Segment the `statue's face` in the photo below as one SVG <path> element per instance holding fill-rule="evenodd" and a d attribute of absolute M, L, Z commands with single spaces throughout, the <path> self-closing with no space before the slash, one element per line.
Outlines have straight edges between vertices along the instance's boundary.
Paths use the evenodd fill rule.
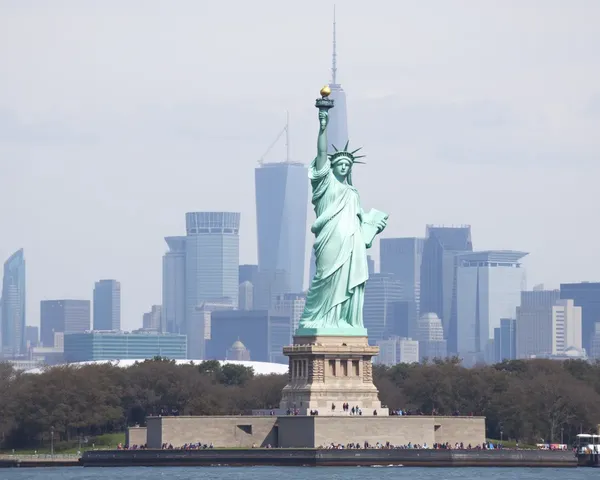
<path fill-rule="evenodd" d="M 350 171 L 351 165 L 350 161 L 346 160 L 342 160 L 338 162 L 333 166 L 333 172 L 338 180 L 342 181 L 346 178 Z"/>

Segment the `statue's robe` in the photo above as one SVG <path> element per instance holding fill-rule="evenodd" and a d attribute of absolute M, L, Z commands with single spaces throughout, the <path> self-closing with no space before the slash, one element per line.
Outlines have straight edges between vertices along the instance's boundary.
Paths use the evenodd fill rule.
<path fill-rule="evenodd" d="M 339 182 L 334 176 L 328 160 L 321 170 L 316 169 L 316 158 L 310 165 L 309 172 L 312 188 L 312 200 L 317 218 L 311 228 L 316 238 L 314 245 L 316 264 L 316 272 L 307 294 L 305 309 L 299 324 L 301 328 L 336 328 L 363 327 L 364 288 L 368 277 L 367 250 L 361 229 L 363 210 L 361 209 L 358 191 L 351 185 Z"/>

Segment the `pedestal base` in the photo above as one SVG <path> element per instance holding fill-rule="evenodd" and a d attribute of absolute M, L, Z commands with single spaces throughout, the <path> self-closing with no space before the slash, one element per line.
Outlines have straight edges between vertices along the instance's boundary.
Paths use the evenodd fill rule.
<path fill-rule="evenodd" d="M 283 354 L 289 357 L 289 382 L 283 390 L 280 410 L 290 411 L 302 415 L 318 412 L 318 415 L 352 415 L 352 408 L 355 408 L 355 415 L 369 416 L 376 415 L 388 415 L 388 409 L 382 407 L 378 397 L 378 391 L 373 383 L 371 358 L 379 353 L 379 347 L 369 346 L 366 336 L 332 334 L 326 335 L 305 335 L 303 330 L 299 330 L 294 338 L 294 344 L 283 349 Z M 343 411 L 343 404 L 348 404 L 348 410 Z"/>

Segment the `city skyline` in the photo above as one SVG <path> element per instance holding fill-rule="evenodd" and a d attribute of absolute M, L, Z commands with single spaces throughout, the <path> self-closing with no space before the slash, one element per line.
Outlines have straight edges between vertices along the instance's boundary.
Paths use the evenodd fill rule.
<path fill-rule="evenodd" d="M 241 212 L 240 263 L 257 264 L 253 169 L 288 109 L 292 120 L 292 158 L 306 164 L 314 157 L 314 97 L 328 78 L 331 18 L 316 1 L 296 6 L 289 18 L 271 12 L 261 32 L 250 36 L 253 14 L 244 4 L 230 12 L 215 4 L 202 16 L 193 1 L 181 5 L 186 17 L 147 5 L 143 23 L 135 7 L 105 3 L 91 16 L 84 6 L 65 8 L 66 2 L 36 13 L 12 3 L 0 7 L 0 30 L 10 41 L 0 43 L 0 156 L 7 160 L 0 165 L 0 217 L 3 227 L 0 260 L 22 247 L 28 253 L 27 325 L 39 325 L 39 300 L 58 298 L 89 298 L 97 278 L 118 278 L 124 287 L 122 326 L 134 329 L 148 306 L 161 303 L 161 261 L 165 235 L 184 231 L 183 212 L 204 210 Z M 353 175 L 366 205 L 385 205 L 391 216 L 384 238 L 423 237 L 426 224 L 471 224 L 478 250 L 521 249 L 531 252 L 525 263 L 530 284 L 543 283 L 553 288 L 562 283 L 599 280 L 600 258 L 594 243 L 598 229 L 594 179 L 600 175 L 599 157 L 600 93 L 593 79 L 599 77 L 593 49 L 600 36 L 595 30 L 600 8 L 594 3 L 566 5 L 551 1 L 520 6 L 517 15 L 507 6 L 440 6 L 437 16 L 421 5 L 386 6 L 386 15 L 350 1 L 337 11 L 338 52 L 341 60 L 337 77 L 348 91 L 353 144 L 364 145 L 369 162 Z M 257 54 L 232 56 L 233 43 Z M 254 4 L 252 10 L 275 11 L 266 0 Z M 236 34 L 224 37 L 223 18 Z M 112 26 L 110 38 L 103 35 L 105 22 Z M 90 232 L 85 242 L 75 240 L 81 232 Z M 570 228 L 555 229 L 560 217 Z M 166 32 L 157 45 L 156 29 Z M 32 37 L 24 25 L 37 25 Z M 172 29 L 169 20 L 178 22 L 177 36 Z M 275 150 L 268 161 L 284 157 Z M 134 30 L 139 43 L 128 43 Z"/>

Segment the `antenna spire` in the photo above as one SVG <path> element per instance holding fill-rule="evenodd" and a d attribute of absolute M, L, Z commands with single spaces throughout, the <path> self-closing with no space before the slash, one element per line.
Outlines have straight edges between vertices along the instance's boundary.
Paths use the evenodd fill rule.
<path fill-rule="evenodd" d="M 289 125 L 289 111 L 286 111 L 286 125 L 285 129 L 286 137 L 286 163 L 290 163 L 291 159 L 290 152 L 290 146 Z"/>
<path fill-rule="evenodd" d="M 335 8 L 334 4 L 333 27 L 333 42 L 332 65 L 332 70 L 331 68 L 332 76 L 332 84 L 337 84 L 337 78 L 336 80 L 337 72 L 337 63 L 336 40 L 336 27 Z"/>

